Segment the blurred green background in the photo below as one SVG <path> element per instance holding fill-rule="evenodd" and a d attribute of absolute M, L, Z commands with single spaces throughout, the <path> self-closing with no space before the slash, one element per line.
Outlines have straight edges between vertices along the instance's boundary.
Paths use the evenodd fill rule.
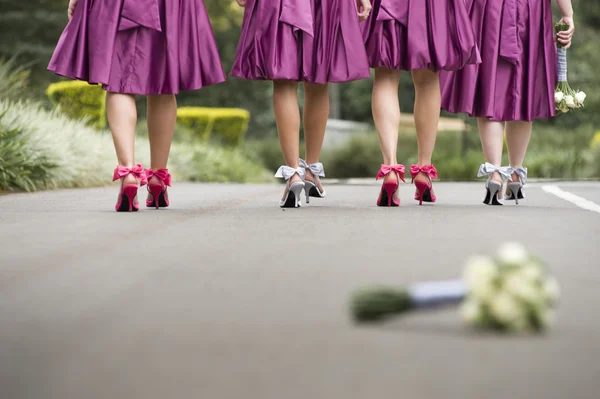
<path fill-rule="evenodd" d="M 105 184 L 115 162 L 109 135 L 105 128 L 77 120 L 56 110 L 56 101 L 52 102 L 46 93 L 49 85 L 61 80 L 45 69 L 66 22 L 66 0 L 0 0 L 0 112 L 0 189 L 4 191 Z M 250 121 L 221 118 L 222 111 L 203 115 L 202 125 L 182 123 L 178 126 L 171 165 L 177 178 L 196 181 L 241 182 L 270 181 L 273 170 L 281 163 L 271 103 L 272 88 L 268 82 L 249 82 L 231 78 L 226 83 L 195 92 L 182 93 L 178 98 L 179 106 L 214 108 L 233 108 L 250 111 Z M 527 163 L 532 177 L 565 178 L 600 178 L 600 114 L 600 75 L 595 68 L 600 64 L 600 53 L 596 50 L 600 39 L 600 1 L 573 0 L 577 27 L 573 48 L 569 50 L 569 82 L 573 88 L 585 91 L 588 95 L 585 108 L 551 120 L 536 122 Z M 323 157 L 328 177 L 374 177 L 381 161 L 377 138 L 372 125 L 370 98 L 372 79 L 332 86 L 332 118 L 367 123 L 370 127 L 343 144 L 325 149 Z M 434 160 L 443 180 L 472 180 L 482 159 L 477 132 L 472 121 L 465 116 L 442 115 L 465 119 L 467 131 L 445 131 L 440 133 Z M 210 15 L 226 73 L 230 71 L 238 42 L 243 11 L 234 0 L 204 0 Z M 401 129 L 399 160 L 407 165 L 416 159 L 416 140 L 412 129 Z M 402 112 L 412 113 L 414 97 L 410 74 L 404 73 L 399 92 Z M 145 162 L 144 98 L 140 98 L 139 161 Z M 87 177 L 67 172 L 72 162 L 92 164 L 86 169 Z M 207 125 L 214 132 L 199 139 L 199 131 L 207 132 Z M 62 147 L 51 140 L 69 144 Z M 239 129 L 241 137 L 231 136 Z"/>

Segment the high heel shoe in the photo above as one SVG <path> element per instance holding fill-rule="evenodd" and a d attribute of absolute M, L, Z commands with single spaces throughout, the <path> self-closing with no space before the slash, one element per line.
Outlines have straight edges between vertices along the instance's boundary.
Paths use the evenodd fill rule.
<path fill-rule="evenodd" d="M 380 169 L 375 180 L 379 180 L 390 174 L 391 172 L 395 172 L 397 175 L 396 181 L 384 181 L 377 202 L 377 206 L 386 207 L 396 207 L 400 206 L 400 200 L 394 199 L 394 195 L 398 189 L 400 180 L 405 181 L 404 177 L 405 173 L 405 166 L 400 164 L 393 165 L 381 165 Z"/>
<path fill-rule="evenodd" d="M 432 165 L 418 166 L 420 165 L 412 164 L 410 170 L 412 181 L 416 186 L 416 190 L 414 199 L 419 201 L 419 205 L 422 205 L 423 202 L 435 203 L 437 199 L 433 191 L 432 186 L 432 179 L 438 179 L 438 174 L 436 168 Z M 415 177 L 420 173 L 423 173 L 427 175 L 429 182 L 415 181 Z"/>
<path fill-rule="evenodd" d="M 157 209 L 167 207 L 169 206 L 169 201 L 167 197 L 167 187 L 171 187 L 171 176 L 166 168 L 156 170 L 146 169 L 146 177 L 149 182 L 152 177 L 156 177 L 160 182 L 159 184 L 155 183 L 148 183 L 148 191 L 152 197 L 152 199 L 146 199 L 146 207 L 154 207 Z"/>
<path fill-rule="evenodd" d="M 295 169 L 289 166 L 283 165 L 277 171 L 275 175 L 276 178 L 282 178 L 286 180 L 286 190 L 284 199 L 280 201 L 279 206 L 282 208 L 297 208 L 301 207 L 301 192 L 305 189 L 305 185 L 304 181 L 291 183 L 290 180 L 296 174 L 303 180 L 305 176 L 305 169 L 301 167 Z"/>
<path fill-rule="evenodd" d="M 487 162 L 480 166 L 477 177 L 488 176 L 485 186 L 486 188 L 486 195 L 483 202 L 484 204 L 498 206 L 504 205 L 502 201 L 498 199 L 498 194 L 502 192 L 502 184 L 508 180 L 512 181 L 511 176 L 508 172 L 507 168 L 503 167 L 498 167 Z M 502 183 L 492 179 L 493 173 L 498 173 L 502 179 Z"/>
<path fill-rule="evenodd" d="M 122 180 L 120 193 L 118 199 L 115 209 L 118 212 L 130 212 L 139 210 L 139 205 L 134 203 L 134 201 L 138 191 L 138 184 L 124 184 L 122 179 L 130 174 L 140 181 L 141 186 L 145 185 L 147 182 L 144 169 L 139 163 L 132 168 L 128 168 L 124 166 L 117 166 L 114 171 L 113 176 L 113 182 L 120 179 Z"/>
<path fill-rule="evenodd" d="M 324 168 L 322 163 L 318 163 L 308 164 L 303 159 L 299 159 L 300 168 L 304 168 L 305 170 L 309 170 L 313 177 L 314 181 L 304 179 L 305 187 L 306 203 L 308 204 L 310 201 L 310 197 L 325 198 L 327 194 L 325 190 L 321 191 L 319 190 L 320 182 L 320 177 L 325 177 Z"/>
<path fill-rule="evenodd" d="M 518 206 L 520 200 L 526 199 L 523 192 L 523 187 L 526 183 L 528 174 L 528 169 L 523 167 L 517 168 L 510 166 L 505 169 L 507 169 L 507 173 L 511 176 L 511 181 L 507 185 L 507 191 L 504 200 L 514 200 Z M 512 177 L 516 173 L 519 179 L 516 182 Z"/>

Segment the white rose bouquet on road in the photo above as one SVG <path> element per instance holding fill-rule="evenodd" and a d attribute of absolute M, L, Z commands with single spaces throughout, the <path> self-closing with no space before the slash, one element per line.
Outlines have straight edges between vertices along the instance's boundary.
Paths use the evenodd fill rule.
<path fill-rule="evenodd" d="M 567 50 L 564 45 L 557 41 L 558 81 L 554 96 L 556 110 L 558 114 L 562 114 L 567 113 L 574 109 L 580 108 L 584 106 L 584 102 L 587 96 L 585 92 L 577 90 L 578 91 L 573 90 L 568 83 L 567 74 Z M 571 28 L 568 24 L 561 21 L 555 24 L 555 31 L 558 35 L 558 32 L 567 31 Z"/>
<path fill-rule="evenodd" d="M 419 283 L 404 289 L 385 287 L 374 287 L 357 291 L 353 296 L 351 302 L 351 312 L 356 322 L 376 322 L 394 314 L 442 306 L 460 306 L 460 313 L 463 319 L 469 326 L 480 329 L 513 332 L 540 332 L 552 326 L 555 319 L 554 309 L 558 301 L 560 292 L 557 280 L 549 276 L 543 263 L 537 258 L 530 255 L 521 244 L 507 243 L 502 246 L 495 257 L 476 256 L 470 259 L 465 268 L 463 279 L 448 281 Z"/>

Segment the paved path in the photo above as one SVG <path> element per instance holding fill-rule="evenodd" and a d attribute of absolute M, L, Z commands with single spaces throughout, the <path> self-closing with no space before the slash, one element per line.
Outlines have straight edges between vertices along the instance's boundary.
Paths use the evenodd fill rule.
<path fill-rule="evenodd" d="M 8 399 L 329 399 L 380 398 L 535 399 L 599 398 L 600 381 L 600 214 L 577 206 L 544 190 L 544 184 L 531 184 L 526 193 L 530 201 L 522 206 L 487 207 L 480 203 L 484 188 L 479 184 L 437 184 L 438 205 L 419 207 L 410 199 L 411 186 L 402 187 L 403 207 L 383 210 L 374 206 L 378 186 L 329 185 L 329 197 L 300 210 L 279 210 L 276 205 L 279 186 L 205 185 L 177 185 L 172 191 L 173 209 L 121 215 L 111 211 L 116 188 L 64 191 L 0 197 L 0 397 Z M 519 240 L 546 259 L 562 284 L 564 298 L 556 330 L 544 337 L 507 337 L 475 334 L 465 329 L 452 311 L 416 315 L 373 327 L 356 327 L 349 322 L 346 305 L 350 291 L 367 283 L 404 284 L 413 281 L 456 277 L 470 253 L 491 251 L 505 240 Z M 567 192 L 600 204 L 600 183 L 547 183 Z"/>

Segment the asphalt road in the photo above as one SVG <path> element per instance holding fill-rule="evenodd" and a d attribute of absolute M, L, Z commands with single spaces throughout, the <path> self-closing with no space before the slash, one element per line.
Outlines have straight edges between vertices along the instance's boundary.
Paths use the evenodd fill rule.
<path fill-rule="evenodd" d="M 172 209 L 123 214 L 112 211 L 116 187 L 0 196 L 0 396 L 4 399 L 192 399 L 341 399 L 368 398 L 579 399 L 600 397 L 600 212 L 600 182 L 558 183 L 533 183 L 526 188 L 527 202 L 518 206 L 490 207 L 482 204 L 483 183 L 436 184 L 437 205 L 419 207 L 411 198 L 411 185 L 403 186 L 401 208 L 376 208 L 377 185 L 328 185 L 329 197 L 298 210 L 281 210 L 276 205 L 282 187 L 269 185 L 205 185 L 179 184 L 171 190 Z M 347 300 L 353 289 L 370 283 L 405 284 L 416 281 L 457 277 L 470 254 L 492 252 L 501 242 L 518 240 L 545 259 L 562 285 L 563 297 L 556 329 L 546 335 L 512 337 L 474 333 L 463 327 L 456 313 L 450 310 L 414 315 L 371 327 L 354 326 L 348 317 Z"/>

